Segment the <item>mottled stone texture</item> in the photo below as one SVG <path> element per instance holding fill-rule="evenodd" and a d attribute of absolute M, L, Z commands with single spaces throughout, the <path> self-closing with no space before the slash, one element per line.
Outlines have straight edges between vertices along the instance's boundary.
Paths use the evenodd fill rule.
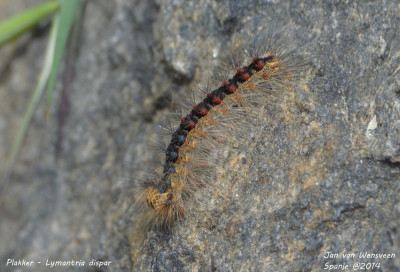
<path fill-rule="evenodd" d="M 58 113 L 61 85 L 57 85 L 50 121 L 46 123 L 44 116 L 45 104 L 41 104 L 33 120 L 29 133 L 13 171 L 0 208 L 0 270 L 4 271 L 6 258 L 42 260 L 108 260 L 113 262 L 108 271 L 322 271 L 326 263 L 352 265 L 358 261 L 380 263 L 381 271 L 400 271 L 400 50 L 399 23 L 400 5 L 398 1 L 195 1 L 177 0 L 159 1 L 97 0 L 87 2 L 78 54 L 74 64 L 75 76 L 71 84 L 69 115 L 63 131 L 62 153 L 56 162 L 54 147 L 58 140 Z M 153 153 L 151 138 L 158 133 L 158 125 L 170 110 L 171 97 L 181 95 L 199 87 L 236 38 L 246 35 L 267 36 L 274 32 L 278 37 L 289 24 L 293 27 L 289 38 L 299 44 L 299 55 L 306 49 L 312 63 L 304 75 L 310 86 L 271 95 L 271 100 L 259 111 L 258 120 L 248 120 L 251 128 L 247 134 L 235 135 L 218 147 L 212 156 L 219 156 L 215 169 L 215 180 L 195 195 L 200 204 L 191 208 L 187 220 L 170 231 L 145 231 L 134 227 L 141 219 L 132 208 L 135 198 L 130 189 L 145 175 Z M 0 154 L 2 165 L 18 126 L 41 65 L 47 36 L 42 34 L 21 42 L 17 51 L 1 50 L 0 98 Z M 359 254 L 366 251 L 373 253 L 396 253 L 396 259 L 360 259 Z M 15 11 L 15 1 L 8 1 L 9 5 L 0 4 L 1 19 Z M 338 258 L 323 258 L 327 252 L 340 254 Z M 356 258 L 343 258 L 342 253 L 356 253 Z M 87 267 L 65 270 L 90 271 L 95 269 Z M 16 1 L 32 4 L 36 1 Z"/>

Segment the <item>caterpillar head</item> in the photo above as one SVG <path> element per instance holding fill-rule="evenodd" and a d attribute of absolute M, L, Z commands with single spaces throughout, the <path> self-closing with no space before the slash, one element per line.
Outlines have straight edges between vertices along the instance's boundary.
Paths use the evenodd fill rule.
<path fill-rule="evenodd" d="M 173 188 L 168 188 L 168 190 L 163 193 L 158 189 L 153 186 L 147 187 L 147 202 L 150 207 L 154 209 L 159 221 L 164 225 L 169 226 L 173 225 L 174 222 L 184 217 L 184 209 L 182 205 L 182 201 L 178 195 Z"/>

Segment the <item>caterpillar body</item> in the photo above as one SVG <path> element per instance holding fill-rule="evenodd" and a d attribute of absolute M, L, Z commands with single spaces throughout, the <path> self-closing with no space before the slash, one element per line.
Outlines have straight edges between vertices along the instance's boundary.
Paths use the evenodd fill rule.
<path fill-rule="evenodd" d="M 221 83 L 219 87 L 212 91 L 206 93 L 205 98 L 200 102 L 194 105 L 188 114 L 182 117 L 178 128 L 172 132 L 170 141 L 165 150 L 165 160 L 159 178 L 153 178 L 145 182 L 139 201 L 147 203 L 155 216 L 153 219 L 162 225 L 170 227 L 176 222 L 185 217 L 188 202 L 196 190 L 210 183 L 212 177 L 207 172 L 207 168 L 212 164 L 208 156 L 210 149 L 214 148 L 222 131 L 227 132 L 222 127 L 230 129 L 239 129 L 235 120 L 243 117 L 252 118 L 257 111 L 258 106 L 269 93 L 277 91 L 283 91 L 287 88 L 293 88 L 296 82 L 298 73 L 304 62 L 293 54 L 293 50 L 284 50 L 276 42 L 274 46 L 251 51 L 244 51 L 252 55 L 248 65 L 237 66 L 232 78 L 225 80 L 219 79 Z M 234 60 L 232 65 L 242 65 L 244 60 Z M 222 135 L 222 137 L 229 137 L 229 135 Z"/>

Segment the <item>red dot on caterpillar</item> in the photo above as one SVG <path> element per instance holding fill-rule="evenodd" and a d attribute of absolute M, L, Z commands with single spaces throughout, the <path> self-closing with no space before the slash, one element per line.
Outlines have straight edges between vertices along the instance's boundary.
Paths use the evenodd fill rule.
<path fill-rule="evenodd" d="M 238 68 L 236 72 L 237 76 L 238 75 L 245 73 L 245 70 L 242 68 Z"/>
<path fill-rule="evenodd" d="M 222 82 L 222 85 L 227 86 L 229 86 L 231 83 L 228 81 L 226 80 Z"/>
<path fill-rule="evenodd" d="M 250 79 L 250 77 L 249 73 L 243 73 L 241 76 L 242 79 L 246 81 L 249 79 Z"/>
<path fill-rule="evenodd" d="M 255 65 L 256 69 L 259 70 L 260 70 L 264 67 L 265 63 L 261 61 L 255 61 L 256 64 Z"/>
<path fill-rule="evenodd" d="M 218 97 L 214 96 L 212 99 L 212 100 L 215 104 L 219 104 L 218 105 L 222 103 L 222 100 Z"/>
<path fill-rule="evenodd" d="M 191 120 L 187 122 L 187 126 L 192 129 L 196 127 L 196 123 L 193 121 Z"/>
<path fill-rule="evenodd" d="M 229 93 L 233 93 L 236 92 L 236 88 L 233 84 L 228 81 L 223 81 L 222 85 L 227 86 L 225 87 L 229 87 L 228 88 Z"/>
<path fill-rule="evenodd" d="M 199 111 L 200 115 L 204 116 L 208 114 L 208 110 L 205 108 L 203 107 L 199 109 Z"/>
<path fill-rule="evenodd" d="M 235 93 L 237 90 L 235 86 L 231 84 L 231 85 L 228 86 L 228 91 L 231 93 Z"/>

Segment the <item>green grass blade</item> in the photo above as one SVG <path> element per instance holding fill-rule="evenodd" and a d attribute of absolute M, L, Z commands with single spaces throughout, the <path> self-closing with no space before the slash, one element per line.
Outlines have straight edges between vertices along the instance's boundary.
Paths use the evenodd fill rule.
<path fill-rule="evenodd" d="M 76 12 L 79 7 L 79 0 L 58 0 L 61 5 L 60 12 L 60 21 L 58 29 L 58 35 L 54 55 L 54 60 L 52 69 L 48 84 L 47 93 L 47 118 L 49 115 L 49 111 L 53 93 L 55 83 L 62 58 L 68 38 L 71 27 L 74 21 Z"/>
<path fill-rule="evenodd" d="M 30 9 L 20 13 L 0 23 L 0 47 L 6 43 L 11 41 L 15 39 L 25 32 L 29 30 L 36 25 L 36 24 L 49 15 L 52 14 L 58 10 L 60 6 L 58 2 L 54 1 L 51 1 L 46 3 L 36 6 Z"/>
<path fill-rule="evenodd" d="M 22 125 L 18 131 L 17 135 L 12 144 L 10 154 L 8 159 L 4 170 L 5 176 L 8 174 L 9 168 L 13 162 L 20 148 L 33 115 L 34 110 L 35 110 L 40 99 L 44 91 L 49 78 L 54 60 L 53 58 L 54 56 L 55 47 L 57 36 L 57 31 L 59 27 L 59 18 L 58 14 L 56 14 L 53 21 L 48 44 L 47 46 L 44 64 L 35 89 L 34 90 L 29 101 L 23 118 Z"/>

